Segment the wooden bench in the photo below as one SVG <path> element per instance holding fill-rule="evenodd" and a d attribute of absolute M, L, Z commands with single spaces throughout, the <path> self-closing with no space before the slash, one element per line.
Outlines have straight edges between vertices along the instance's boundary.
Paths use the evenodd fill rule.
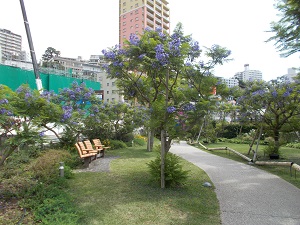
<path fill-rule="evenodd" d="M 102 156 L 100 157 L 104 157 L 104 154 L 105 150 L 110 149 L 108 148 L 112 148 L 110 146 L 106 147 L 101 143 L 100 139 L 94 139 L 91 141 L 93 141 L 95 148 L 101 151 L 102 151 Z"/>
<path fill-rule="evenodd" d="M 94 146 L 96 147 L 94 148 L 91 142 L 89 141 L 91 140 L 85 140 L 84 143 L 87 149 L 92 149 L 98 153 L 98 158 L 103 157 L 104 157 L 104 150 L 106 149 L 100 148 L 98 146 Z"/>
<path fill-rule="evenodd" d="M 75 146 L 81 159 L 85 160 L 84 161 L 84 167 L 87 168 L 89 167 L 89 163 L 91 162 L 93 157 L 96 159 L 96 157 L 97 153 L 93 152 L 88 153 L 86 152 L 84 153 L 81 148 L 79 144 L 80 143 L 75 143 Z"/>

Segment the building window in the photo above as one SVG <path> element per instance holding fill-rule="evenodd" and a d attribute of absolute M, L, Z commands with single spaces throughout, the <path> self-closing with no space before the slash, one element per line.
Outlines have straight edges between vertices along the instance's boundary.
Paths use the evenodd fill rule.
<path fill-rule="evenodd" d="M 109 91 L 107 91 L 107 94 L 109 94 Z"/>
<path fill-rule="evenodd" d="M 133 22 L 133 19 L 131 19 L 130 22 Z"/>
<path fill-rule="evenodd" d="M 130 29 L 133 29 L 133 26 L 131 26 Z"/>
<path fill-rule="evenodd" d="M 115 101 L 115 98 L 112 98 L 112 101 Z"/>
<path fill-rule="evenodd" d="M 123 2 L 123 6 L 127 5 L 126 4 L 126 2 Z"/>
<path fill-rule="evenodd" d="M 126 9 L 123 9 L 123 13 L 126 12 Z"/>
<path fill-rule="evenodd" d="M 107 99 L 107 102 L 109 102 L 109 99 Z"/>
<path fill-rule="evenodd" d="M 115 86 L 115 82 L 112 82 L 112 86 Z"/>
<path fill-rule="evenodd" d="M 107 86 L 109 86 L 109 83 L 107 83 Z"/>
<path fill-rule="evenodd" d="M 140 26 L 137 24 L 134 26 L 137 28 Z"/>
<path fill-rule="evenodd" d="M 126 25 L 126 22 L 123 22 L 123 26 Z"/>
<path fill-rule="evenodd" d="M 138 14 L 138 10 L 135 10 L 135 14 Z"/>
<path fill-rule="evenodd" d="M 126 19 L 126 15 L 123 15 L 123 19 Z"/>
<path fill-rule="evenodd" d="M 139 19 L 137 16 L 135 20 L 138 21 Z"/>
<path fill-rule="evenodd" d="M 135 7 L 138 7 L 138 3 L 137 4 L 136 2 Z"/>

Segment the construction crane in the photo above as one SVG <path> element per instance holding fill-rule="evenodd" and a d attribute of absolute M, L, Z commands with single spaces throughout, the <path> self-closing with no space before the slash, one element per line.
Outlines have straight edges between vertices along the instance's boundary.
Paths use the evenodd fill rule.
<path fill-rule="evenodd" d="M 23 0 L 20 0 L 21 9 L 22 11 L 25 28 L 29 45 L 31 57 L 32 60 L 35 77 L 36 82 L 37 90 L 41 92 L 43 91 L 42 82 L 40 78 L 39 69 L 38 71 L 38 66 L 34 49 L 33 44 L 32 38 L 28 21 L 26 13 L 25 6 Z"/>

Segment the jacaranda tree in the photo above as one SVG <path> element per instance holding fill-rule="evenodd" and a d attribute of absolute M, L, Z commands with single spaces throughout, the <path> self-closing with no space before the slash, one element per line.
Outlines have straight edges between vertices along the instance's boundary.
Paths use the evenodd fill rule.
<path fill-rule="evenodd" d="M 0 162 L 1 166 L 9 156 L 20 146 L 24 148 L 29 145 L 35 145 L 42 142 L 42 138 L 46 130 L 41 126 L 41 122 L 50 118 L 56 118 L 54 113 L 57 108 L 53 103 L 49 102 L 45 96 L 41 96 L 37 90 L 31 90 L 28 85 L 22 85 L 14 92 L 6 86 L 0 84 L 0 123 L 1 137 L 5 137 L 4 148 Z"/>
<path fill-rule="evenodd" d="M 165 163 L 165 154 L 169 151 L 171 140 L 176 137 L 178 126 L 178 116 L 183 114 L 183 111 L 187 111 L 194 110 L 194 104 L 190 103 L 191 99 L 183 93 L 193 87 L 190 83 L 186 82 L 188 78 L 186 74 L 187 69 L 192 69 L 193 65 L 198 64 L 197 59 L 200 55 L 202 51 L 199 46 L 198 42 L 193 40 L 190 35 L 186 37 L 183 33 L 181 24 L 178 24 L 172 35 L 164 32 L 160 29 L 153 30 L 145 29 L 144 33 L 139 37 L 132 33 L 129 40 L 123 47 L 117 46 L 103 51 L 105 58 L 111 62 L 104 67 L 111 78 L 117 78 L 119 87 L 123 89 L 125 97 L 130 97 L 137 100 L 138 103 L 149 108 L 150 118 L 148 125 L 151 129 L 160 133 L 161 145 L 161 188 L 165 187 L 164 167 Z M 215 57 L 214 60 L 220 60 L 213 52 L 209 57 Z M 220 51 L 221 47 L 219 47 L 215 50 Z"/>
<path fill-rule="evenodd" d="M 267 82 L 254 82 L 248 83 L 243 96 L 238 99 L 238 103 L 242 108 L 240 116 L 242 118 L 250 120 L 258 126 L 263 125 L 264 129 L 269 132 L 274 139 L 274 146 L 271 150 L 270 153 L 278 154 L 280 146 L 279 139 L 280 141 L 280 133 L 286 124 L 287 124 L 294 118 L 300 114 L 300 110 L 299 106 L 300 100 L 300 87 L 299 82 L 290 82 L 279 77 L 278 79 Z"/>

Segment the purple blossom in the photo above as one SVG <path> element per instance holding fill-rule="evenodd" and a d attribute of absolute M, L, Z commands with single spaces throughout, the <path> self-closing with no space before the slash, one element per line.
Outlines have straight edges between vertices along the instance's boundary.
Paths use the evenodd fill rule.
<path fill-rule="evenodd" d="M 143 54 L 142 54 L 137 58 L 142 59 L 146 56 L 146 53 L 145 53 Z"/>
<path fill-rule="evenodd" d="M 184 111 L 188 111 L 195 110 L 195 105 L 191 104 L 193 103 L 189 103 L 187 104 L 186 104 L 182 107 Z"/>
<path fill-rule="evenodd" d="M 283 97 L 287 97 L 290 96 L 291 93 L 289 91 L 285 91 L 287 92 L 284 92 Z"/>
<path fill-rule="evenodd" d="M 274 98 L 278 97 L 276 96 L 278 95 L 276 90 L 275 90 L 271 93 Z"/>
<path fill-rule="evenodd" d="M 6 99 L 1 99 L 0 102 L 0 104 L 8 104 L 8 100 Z"/>
<path fill-rule="evenodd" d="M 167 38 L 166 37 L 166 35 L 162 32 L 158 32 L 159 37 L 163 39 Z"/>
<path fill-rule="evenodd" d="M 254 92 L 253 91 L 252 96 L 258 96 L 256 95 L 263 96 L 265 94 L 265 90 L 258 90 Z"/>
<path fill-rule="evenodd" d="M 138 45 L 140 41 L 137 35 L 133 33 L 131 33 L 129 38 L 130 44 L 137 46 Z"/>
<path fill-rule="evenodd" d="M 45 136 L 45 132 L 43 131 L 39 133 L 40 138 L 41 137 Z"/>
<path fill-rule="evenodd" d="M 71 118 L 73 109 L 71 106 L 63 106 L 62 108 L 64 113 L 63 114 L 62 119 L 60 119 L 64 122 L 70 118 Z"/>
<path fill-rule="evenodd" d="M 158 26 L 160 27 L 156 27 L 155 31 L 158 32 L 162 32 L 162 27 Z"/>
<path fill-rule="evenodd" d="M 13 116 L 13 113 L 10 111 L 6 109 L 2 108 L 0 110 L 0 114 L 2 115 Z"/>
<path fill-rule="evenodd" d="M 167 112 L 170 113 L 170 114 L 175 112 L 176 110 L 177 109 L 173 106 L 169 106 L 171 107 L 167 107 Z"/>
<path fill-rule="evenodd" d="M 192 63 L 190 62 L 186 62 L 185 65 L 188 66 L 192 66 Z"/>
<path fill-rule="evenodd" d="M 165 51 L 162 44 L 158 44 L 155 48 L 156 54 L 156 58 L 160 63 L 160 64 L 164 66 L 164 65 L 168 64 L 169 54 L 165 52 Z"/>
<path fill-rule="evenodd" d="M 180 48 L 181 42 L 180 38 L 177 37 L 179 36 L 173 36 L 177 38 L 175 38 L 170 42 L 169 43 L 169 47 L 170 51 L 173 56 L 180 56 Z"/>
<path fill-rule="evenodd" d="M 153 30 L 149 27 L 146 27 L 144 31 L 147 32 L 151 31 Z"/>
<path fill-rule="evenodd" d="M 103 64 L 102 69 L 103 67 L 104 71 L 108 73 L 109 74 L 111 74 L 111 70 L 108 64 Z"/>
<path fill-rule="evenodd" d="M 199 65 L 202 69 L 204 67 L 204 63 L 201 59 L 201 61 L 199 61 Z"/>
<path fill-rule="evenodd" d="M 116 59 L 116 54 L 112 51 L 102 50 L 102 54 L 103 53 L 105 58 L 112 60 Z"/>

